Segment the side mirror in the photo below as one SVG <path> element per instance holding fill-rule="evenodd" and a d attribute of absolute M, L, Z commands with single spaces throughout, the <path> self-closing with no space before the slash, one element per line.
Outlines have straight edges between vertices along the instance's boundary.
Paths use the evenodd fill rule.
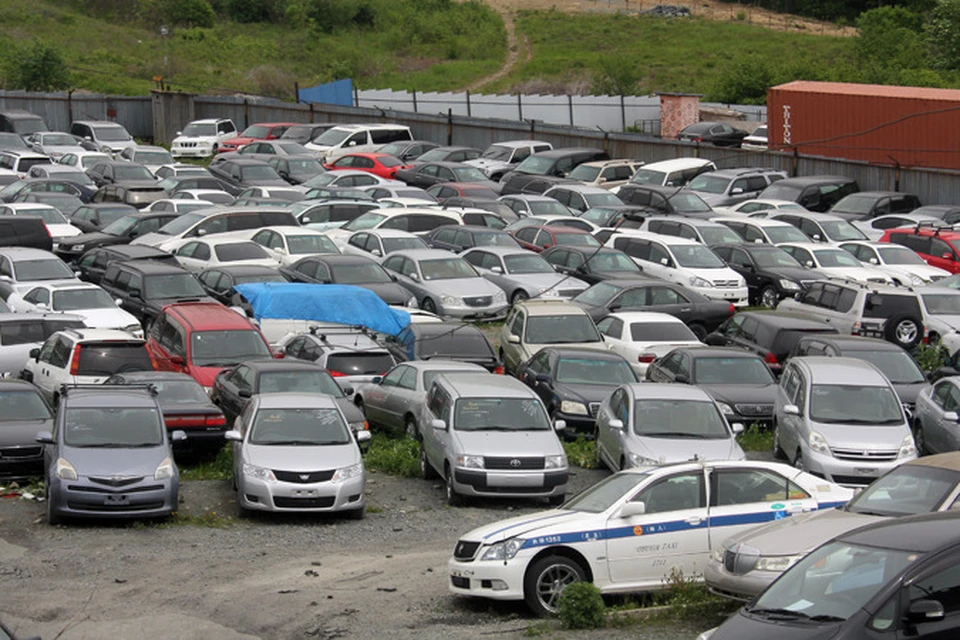
<path fill-rule="evenodd" d="M 38 302 L 36 305 L 37 308 L 42 310 L 46 310 L 49 308 L 47 304 L 42 302 Z"/>
<path fill-rule="evenodd" d="M 35 439 L 36 442 L 44 444 L 54 444 L 52 433 L 48 431 L 41 431 L 36 434 Z"/>
<path fill-rule="evenodd" d="M 171 442 L 181 442 L 187 440 L 187 435 L 185 431 L 181 430 L 176 430 L 171 433 Z"/>
<path fill-rule="evenodd" d="M 938 601 L 930 599 L 923 599 L 912 602 L 907 612 L 907 619 L 913 622 L 929 622 L 942 620 L 945 616 L 944 606 Z"/>
<path fill-rule="evenodd" d="M 943 413 L 943 420 L 949 422 L 956 422 L 960 421 L 960 415 L 954 411 L 953 411 Z"/>
<path fill-rule="evenodd" d="M 32 360 L 38 361 L 39 359 L 40 352 L 40 348 L 34 348 L 29 351 L 29 358 L 34 359 Z"/>
<path fill-rule="evenodd" d="M 535 377 L 535 381 L 538 383 L 548 383 L 550 379 L 550 378 L 548 374 L 537 374 Z"/>
<path fill-rule="evenodd" d="M 622 507 L 619 516 L 621 518 L 627 518 L 639 515 L 645 515 L 645 504 L 642 500 L 636 502 L 628 502 Z"/>
<path fill-rule="evenodd" d="M 666 258 L 661 258 L 660 260 L 660 264 L 661 264 L 664 266 L 669 266 L 669 260 Z"/>
<path fill-rule="evenodd" d="M 431 428 L 437 430 L 446 430 L 447 427 L 445 421 L 438 419 L 433 419 L 430 423 Z"/>
<path fill-rule="evenodd" d="M 374 248 L 370 253 L 375 256 L 382 257 L 382 253 L 380 249 Z"/>
<path fill-rule="evenodd" d="M 238 394 L 240 398 L 243 398 L 247 399 L 251 397 L 252 397 L 252 395 L 251 391 L 246 389 L 238 390 Z"/>
<path fill-rule="evenodd" d="M 131 299 L 142 300 L 142 293 L 138 290 L 131 290 L 129 294 L 129 295 Z"/>
<path fill-rule="evenodd" d="M 183 357 L 175 355 L 176 356 L 171 356 L 169 360 L 172 365 L 180 367 L 184 367 L 186 363 Z"/>
<path fill-rule="evenodd" d="M 420 276 L 416 273 L 410 273 L 409 278 L 415 282 L 420 282 Z"/>
<path fill-rule="evenodd" d="M 120 298 L 116 298 L 115 300 L 115 304 L 119 307 L 121 307 L 123 303 L 123 300 Z"/>
<path fill-rule="evenodd" d="M 566 421 L 562 420 L 556 420 L 554 424 L 555 431 L 559 431 L 558 432 L 562 431 L 566 429 Z"/>
<path fill-rule="evenodd" d="M 731 426 L 734 434 L 738 434 L 743 433 L 744 429 L 744 425 L 741 423 L 733 423 Z"/>
<path fill-rule="evenodd" d="M 731 189 L 730 194 L 733 195 L 738 195 L 744 193 L 744 192 L 743 188 L 739 187 L 735 187 Z"/>
<path fill-rule="evenodd" d="M 784 405 L 783 410 L 784 414 L 789 415 L 800 416 L 799 406 L 791 404 L 786 404 L 788 405 Z"/>
<path fill-rule="evenodd" d="M 383 379 L 383 376 L 374 376 L 371 381 L 372 384 L 381 384 Z"/>
<path fill-rule="evenodd" d="M 496 265 L 491 267 L 490 271 L 494 273 L 501 274 L 503 273 L 503 269 L 498 265 Z"/>
<path fill-rule="evenodd" d="M 362 430 L 355 432 L 356 441 L 359 443 L 368 442 L 372 437 L 372 433 L 368 430 Z"/>
<path fill-rule="evenodd" d="M 948 252 L 944 252 L 941 257 L 946 260 L 954 260 L 955 258 L 953 254 Z"/>
<path fill-rule="evenodd" d="M 345 385 L 341 387 L 341 389 L 346 396 L 352 396 L 355 392 L 354 388 L 353 387 L 348 385 Z"/>
<path fill-rule="evenodd" d="M 509 335 L 507 339 L 508 343 L 513 344 L 520 344 L 520 337 L 516 335 L 512 334 L 510 335 Z"/>
<path fill-rule="evenodd" d="M 624 424 L 621 420 L 617 419 L 613 419 L 608 422 L 608 427 L 612 429 L 621 430 L 624 428 Z"/>
<path fill-rule="evenodd" d="M 878 258 L 871 258 L 870 257 L 869 262 L 871 265 L 878 265 L 879 263 L 877 259 Z"/>
<path fill-rule="evenodd" d="M 229 430 L 224 433 L 224 439 L 228 441 L 242 442 L 242 434 L 237 430 Z"/>
<path fill-rule="evenodd" d="M 689 384 L 689 379 L 686 375 L 680 374 L 679 374 L 674 377 L 674 381 L 675 383 L 684 384 Z"/>

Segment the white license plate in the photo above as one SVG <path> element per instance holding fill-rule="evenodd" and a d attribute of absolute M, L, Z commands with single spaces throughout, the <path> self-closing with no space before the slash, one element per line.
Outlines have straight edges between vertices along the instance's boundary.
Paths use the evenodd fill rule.
<path fill-rule="evenodd" d="M 544 483 L 543 473 L 518 473 L 514 474 L 508 473 L 488 473 L 487 484 L 493 487 L 542 487 Z"/>

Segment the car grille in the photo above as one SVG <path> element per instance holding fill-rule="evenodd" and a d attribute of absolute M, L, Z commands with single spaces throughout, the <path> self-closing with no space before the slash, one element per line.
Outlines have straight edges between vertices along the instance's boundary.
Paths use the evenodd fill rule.
<path fill-rule="evenodd" d="M 105 485 L 111 487 L 124 487 L 135 484 L 143 480 L 144 476 L 132 477 L 91 477 L 87 478 L 93 483 Z"/>
<path fill-rule="evenodd" d="M 300 508 L 304 509 L 319 508 L 328 508 L 333 506 L 336 500 L 335 496 L 328 496 L 326 497 L 300 498 L 280 497 L 274 497 L 273 502 L 276 508 Z"/>
<path fill-rule="evenodd" d="M 481 544 L 480 542 L 461 541 L 456 544 L 454 551 L 454 558 L 461 561 L 471 561 L 476 554 Z"/>
<path fill-rule="evenodd" d="M 877 451 L 858 449 L 842 449 L 832 448 L 831 451 L 834 457 L 839 459 L 848 460 L 872 462 L 882 462 L 895 460 L 899 454 L 898 450 Z"/>
<path fill-rule="evenodd" d="M 742 545 L 738 545 L 731 549 L 725 549 L 723 556 L 723 564 L 726 571 L 736 575 L 743 575 L 753 570 L 759 558 L 760 554 L 759 550 Z"/>
<path fill-rule="evenodd" d="M 68 485 L 68 489 L 73 492 L 98 494 L 107 495 L 111 495 L 137 493 L 155 491 L 164 489 L 164 485 L 148 485 L 133 487 L 123 487 L 121 491 L 115 491 L 110 489 L 85 485 Z"/>
<path fill-rule="evenodd" d="M 148 503 L 108 504 L 90 504 L 67 501 L 68 508 L 75 511 L 115 512 L 136 511 L 150 511 L 163 508 L 164 504 L 163 501 L 152 502 Z"/>
<path fill-rule="evenodd" d="M 464 302 L 467 306 L 476 307 L 482 307 L 489 306 L 492 301 L 492 296 L 477 296 L 475 297 L 464 297 Z"/>
<path fill-rule="evenodd" d="M 181 142 L 177 145 L 183 148 L 194 148 L 198 145 L 197 144 L 196 142 Z"/>
<path fill-rule="evenodd" d="M 29 446 L 27 447 L 8 447 L 0 448 L 0 460 L 19 460 L 40 457 L 42 454 L 42 447 L 36 446 Z"/>
<path fill-rule="evenodd" d="M 589 403 L 589 410 L 591 417 L 595 417 L 596 416 L 598 412 L 600 407 L 600 403 Z"/>
<path fill-rule="evenodd" d="M 714 287 L 721 288 L 735 288 L 739 286 L 739 281 L 735 280 L 716 280 L 712 282 Z"/>
<path fill-rule="evenodd" d="M 833 482 L 842 485 L 866 486 L 875 480 L 875 477 L 865 476 L 832 475 L 831 478 Z"/>
<path fill-rule="evenodd" d="M 336 470 L 318 471 L 292 472 L 288 471 L 272 470 L 277 480 L 279 481 L 302 484 L 325 482 L 331 480 Z"/>
<path fill-rule="evenodd" d="M 744 416 L 762 416 L 771 415 L 773 412 L 773 404 L 738 404 L 734 406 L 737 413 Z"/>
<path fill-rule="evenodd" d="M 545 466 L 544 457 L 485 457 L 484 462 L 485 468 L 489 470 L 531 470 L 544 469 Z"/>

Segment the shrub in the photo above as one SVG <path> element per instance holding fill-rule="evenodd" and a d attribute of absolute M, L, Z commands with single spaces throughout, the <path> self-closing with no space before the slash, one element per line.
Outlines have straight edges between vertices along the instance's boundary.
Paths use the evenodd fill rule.
<path fill-rule="evenodd" d="M 591 582 L 577 582 L 567 586 L 561 594 L 558 603 L 558 614 L 564 626 L 569 629 L 591 629 L 604 627 L 605 621 L 605 615 L 606 607 L 599 589 Z"/>
<path fill-rule="evenodd" d="M 57 49 L 38 40 L 31 46 L 25 46 L 13 51 L 8 58 L 8 88 L 15 89 L 23 89 L 29 91 L 54 91 L 69 87 L 69 74 L 64 59 Z"/>
<path fill-rule="evenodd" d="M 587 440 L 583 435 L 579 435 L 575 441 L 563 441 L 563 445 L 570 465 L 574 465 L 583 468 L 596 468 L 598 464 L 597 459 L 596 444 L 594 440 Z"/>
<path fill-rule="evenodd" d="M 420 473 L 419 460 L 419 444 L 413 439 L 405 436 L 401 438 L 391 438 L 383 434 L 375 434 L 365 455 L 365 465 L 368 470 L 406 477 L 418 477 Z"/>
<path fill-rule="evenodd" d="M 214 11 L 208 0 L 165 0 L 163 11 L 170 23 L 180 26 L 210 28 L 214 27 L 215 15 Z"/>
<path fill-rule="evenodd" d="M 268 21 L 271 15 L 271 0 L 227 0 L 225 7 L 228 16 L 233 20 L 240 23 L 255 23 Z"/>

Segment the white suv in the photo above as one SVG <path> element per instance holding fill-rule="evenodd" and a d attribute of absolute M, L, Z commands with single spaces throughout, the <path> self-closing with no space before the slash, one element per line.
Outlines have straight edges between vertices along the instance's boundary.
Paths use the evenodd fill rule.
<path fill-rule="evenodd" d="M 613 233 L 606 242 L 606 246 L 620 250 L 628 255 L 649 275 L 687 287 L 712 299 L 730 302 L 735 306 L 746 307 L 749 303 L 748 288 L 743 277 L 729 267 L 707 247 L 695 240 L 631 230 Z"/>
<path fill-rule="evenodd" d="M 190 122 L 174 139 L 171 144 L 171 153 L 175 158 L 184 157 L 209 157 L 216 154 L 220 143 L 225 140 L 236 137 L 238 133 L 235 125 L 231 119 L 203 119 Z"/>
<path fill-rule="evenodd" d="M 55 406 L 59 399 L 61 385 L 90 384 L 101 384 L 113 374 L 136 371 L 151 371 L 155 369 L 143 339 L 135 338 L 125 331 L 97 329 L 68 329 L 53 333 L 40 348 L 32 350 L 20 377 L 36 385 L 43 396 Z"/>

